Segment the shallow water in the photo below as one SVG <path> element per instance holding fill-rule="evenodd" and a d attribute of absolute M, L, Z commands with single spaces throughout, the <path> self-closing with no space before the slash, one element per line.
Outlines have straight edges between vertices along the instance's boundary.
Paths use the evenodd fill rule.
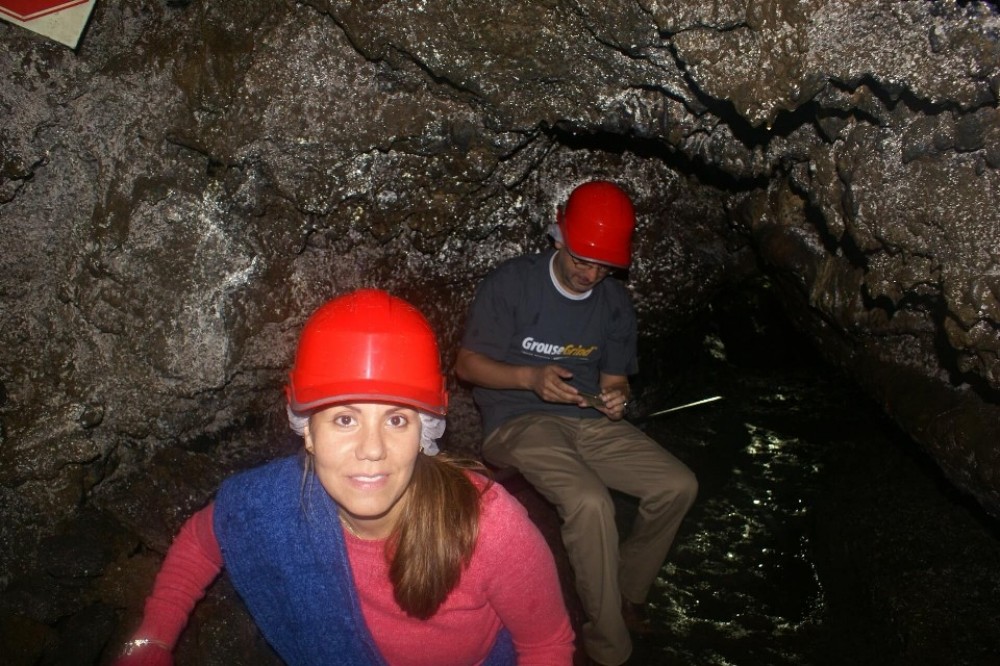
<path fill-rule="evenodd" d="M 668 389 L 643 392 L 640 409 L 649 412 L 720 393 L 725 400 L 643 421 L 638 413 L 631 418 L 650 435 L 688 463 L 700 479 L 700 494 L 648 599 L 649 612 L 659 631 L 652 639 L 638 641 L 630 664 L 705 666 L 793 666 L 854 664 L 965 664 L 972 666 L 1000 664 L 1000 535 L 996 522 L 944 484 L 934 467 L 850 383 L 816 362 L 782 356 L 787 363 L 761 357 L 742 367 L 726 358 L 724 345 L 710 334 L 705 340 L 706 358 L 685 368 Z M 621 520 L 629 520 L 630 501 L 619 497 Z"/>

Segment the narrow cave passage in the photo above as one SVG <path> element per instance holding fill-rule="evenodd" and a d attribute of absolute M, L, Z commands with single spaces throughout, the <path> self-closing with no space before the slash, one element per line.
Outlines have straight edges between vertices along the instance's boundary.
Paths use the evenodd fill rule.
<path fill-rule="evenodd" d="M 326 297 L 376 284 L 421 305 L 437 327 L 446 353 L 454 354 L 471 293 L 486 271 L 510 254 L 538 250 L 564 193 L 591 175 L 620 180 L 641 204 L 642 231 L 629 281 L 645 338 L 632 418 L 696 470 L 702 489 L 649 602 L 661 633 L 638 645 L 632 664 L 782 666 L 996 664 L 1000 650 L 1000 282 L 1000 94 L 997 2 L 771 2 L 282 3 L 92 2 L 97 7 L 79 49 L 66 49 L 1 20 L 0 185 L 0 665 L 107 664 L 133 629 L 157 569 L 180 523 L 214 496 L 221 478 L 302 447 L 285 420 L 283 392 L 296 332 L 307 313 Z M 177 652 L 177 664 L 277 664 L 232 586 L 222 576 L 197 610 Z M 449 434 L 461 454 L 479 444 L 475 407 L 449 414 Z M 792 295 L 779 300 L 757 275 L 760 264 L 780 274 Z M 645 421 L 649 412 L 716 395 L 721 401 Z M 878 394 L 876 406 L 834 366 Z M 618 497 L 621 522 L 635 507 Z"/>

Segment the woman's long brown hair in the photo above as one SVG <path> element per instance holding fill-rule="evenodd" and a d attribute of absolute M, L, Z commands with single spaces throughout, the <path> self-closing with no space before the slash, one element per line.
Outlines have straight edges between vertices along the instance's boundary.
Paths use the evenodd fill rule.
<path fill-rule="evenodd" d="M 483 472 L 482 466 L 475 463 L 452 460 L 443 454 L 432 457 L 419 453 L 401 515 L 387 545 L 387 556 L 390 560 L 390 576 L 396 601 L 407 614 L 418 619 L 427 619 L 435 613 L 459 580 L 463 569 L 471 559 L 478 535 L 481 491 L 464 471 L 472 466 Z"/>

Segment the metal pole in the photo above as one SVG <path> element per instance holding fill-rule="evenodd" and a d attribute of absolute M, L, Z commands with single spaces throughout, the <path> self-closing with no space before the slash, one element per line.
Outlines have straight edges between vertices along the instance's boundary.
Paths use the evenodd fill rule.
<path fill-rule="evenodd" d="M 672 412 L 712 402 L 723 399 L 723 396 L 714 396 L 693 402 L 655 412 L 647 415 L 646 418 L 650 418 Z"/>

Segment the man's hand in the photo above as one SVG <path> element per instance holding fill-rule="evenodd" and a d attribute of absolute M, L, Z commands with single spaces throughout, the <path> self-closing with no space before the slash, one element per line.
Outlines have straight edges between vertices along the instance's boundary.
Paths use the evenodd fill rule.
<path fill-rule="evenodd" d="M 570 404 L 580 404 L 583 400 L 576 389 L 566 382 L 574 377 L 572 371 L 557 365 L 552 364 L 543 366 L 531 366 L 532 375 L 531 388 L 542 400 L 548 402 Z"/>
<path fill-rule="evenodd" d="M 539 397 L 548 402 L 568 404 L 575 404 L 582 408 L 594 408 L 612 420 L 617 421 L 623 419 L 627 403 L 627 383 L 621 389 L 616 386 L 605 388 L 599 395 L 599 403 L 595 404 L 567 382 L 574 376 L 570 370 L 557 365 L 533 366 L 532 389 Z"/>
<path fill-rule="evenodd" d="M 624 417 L 625 409 L 627 405 L 627 395 L 623 390 L 616 388 L 610 388 L 602 391 L 600 395 L 604 402 L 604 406 L 595 406 L 596 409 L 607 416 L 611 420 L 615 421 L 620 420 Z"/>
<path fill-rule="evenodd" d="M 594 405 L 567 382 L 574 376 L 572 371 L 559 365 L 551 364 L 542 366 L 514 365 L 496 361 L 480 353 L 460 347 L 455 370 L 461 379 L 486 388 L 531 390 L 543 400 L 547 402 L 566 404 L 575 404 L 582 408 L 593 407 L 612 420 L 619 420 L 623 418 L 629 392 L 627 376 L 601 373 L 600 379 L 602 404 Z"/>

